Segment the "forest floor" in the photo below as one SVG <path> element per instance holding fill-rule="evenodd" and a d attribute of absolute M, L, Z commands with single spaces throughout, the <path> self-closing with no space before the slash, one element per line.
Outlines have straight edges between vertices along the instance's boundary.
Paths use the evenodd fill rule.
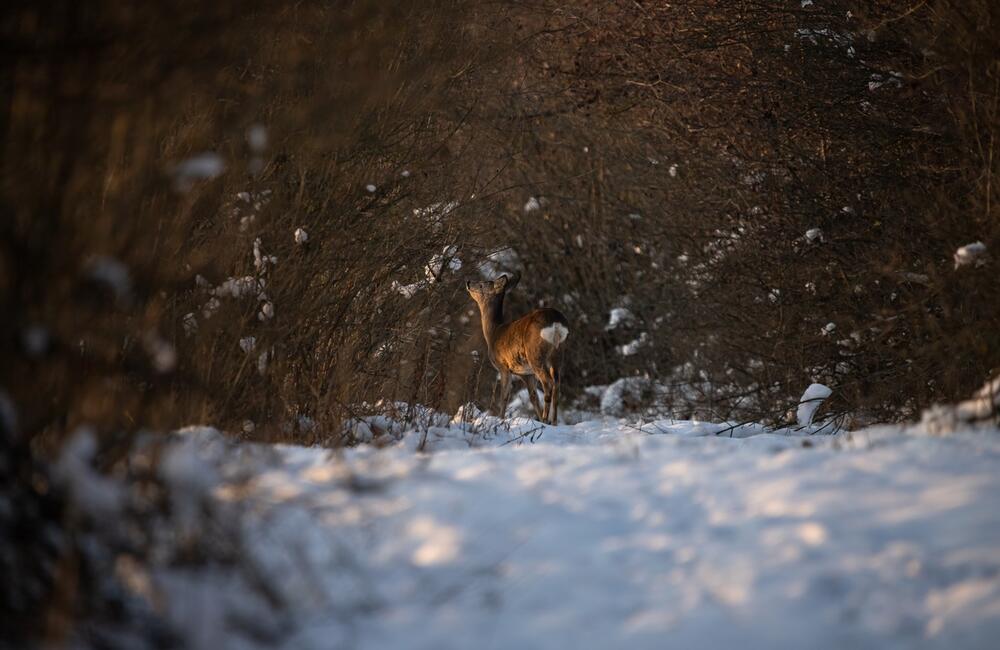
<path fill-rule="evenodd" d="M 242 540 L 242 568 L 213 571 L 171 568 L 153 576 L 166 617 L 182 630 L 190 647 L 399 648 L 845 648 L 988 648 L 1000 637 L 1000 436 L 994 428 L 932 437 L 918 427 L 883 427 L 826 435 L 679 421 L 640 422 L 598 417 L 575 425 L 547 426 L 522 418 L 503 423 L 485 415 L 464 423 L 439 415 L 385 447 L 369 445 L 338 451 L 293 446 L 232 444 L 212 428 L 182 430 L 165 465 L 169 481 L 208 490 L 215 509 L 231 508 L 232 535 Z"/>

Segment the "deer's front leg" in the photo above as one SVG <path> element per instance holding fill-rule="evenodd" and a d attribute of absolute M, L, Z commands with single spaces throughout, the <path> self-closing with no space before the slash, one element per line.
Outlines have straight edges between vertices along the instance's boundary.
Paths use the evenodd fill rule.
<path fill-rule="evenodd" d="M 511 380 L 511 373 L 505 369 L 500 369 L 500 404 L 499 417 L 506 418 L 506 412 L 510 394 Z"/>

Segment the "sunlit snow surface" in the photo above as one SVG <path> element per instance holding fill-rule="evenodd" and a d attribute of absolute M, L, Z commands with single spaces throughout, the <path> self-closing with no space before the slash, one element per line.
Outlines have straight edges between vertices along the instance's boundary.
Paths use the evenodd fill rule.
<path fill-rule="evenodd" d="M 500 427 L 495 419 L 481 416 L 475 423 L 432 426 L 382 450 L 367 446 L 341 452 L 291 446 L 261 447 L 254 454 L 191 437 L 225 476 L 252 476 L 249 483 L 221 481 L 213 490 L 220 504 L 239 503 L 246 559 L 284 605 L 283 646 L 297 648 L 847 648 L 988 648 L 1000 637 L 1000 441 L 997 430 L 933 437 L 895 427 L 828 436 L 746 427 L 731 431 L 715 424 L 664 421 L 641 425 L 633 420 L 591 420 L 575 426 L 546 427 L 522 418 Z M 263 624 L 276 608 L 258 602 L 222 575 L 163 576 L 169 614 L 199 642 L 214 647 L 255 647 L 223 623 L 237 615 Z"/>

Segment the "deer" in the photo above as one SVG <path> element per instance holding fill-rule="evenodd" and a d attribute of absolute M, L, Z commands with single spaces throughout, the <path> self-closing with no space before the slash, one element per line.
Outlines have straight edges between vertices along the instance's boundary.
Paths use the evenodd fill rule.
<path fill-rule="evenodd" d="M 542 423 L 556 424 L 560 381 L 560 349 L 569 334 L 568 321 L 560 311 L 550 308 L 536 309 L 517 319 L 505 323 L 503 312 L 506 293 L 517 285 L 520 279 L 520 272 L 513 275 L 503 274 L 493 280 L 466 283 L 466 290 L 479 307 L 483 333 L 488 350 L 489 359 L 500 376 L 500 416 L 505 418 L 513 375 L 520 377 L 527 385 L 529 397 L 536 414 Z M 536 390 L 536 381 L 542 385 L 545 405 L 540 407 Z"/>

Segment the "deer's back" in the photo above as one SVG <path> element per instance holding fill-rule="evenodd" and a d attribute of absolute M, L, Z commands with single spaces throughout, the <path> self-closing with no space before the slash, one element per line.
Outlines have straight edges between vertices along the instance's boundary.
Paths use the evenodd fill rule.
<path fill-rule="evenodd" d="M 535 309 L 523 317 L 502 325 L 499 329 L 493 352 L 495 363 L 499 363 L 518 374 L 531 374 L 531 366 L 542 367 L 548 365 L 551 356 L 568 333 L 568 321 L 559 310 L 549 308 Z M 553 331 L 553 325 L 558 327 Z"/>

